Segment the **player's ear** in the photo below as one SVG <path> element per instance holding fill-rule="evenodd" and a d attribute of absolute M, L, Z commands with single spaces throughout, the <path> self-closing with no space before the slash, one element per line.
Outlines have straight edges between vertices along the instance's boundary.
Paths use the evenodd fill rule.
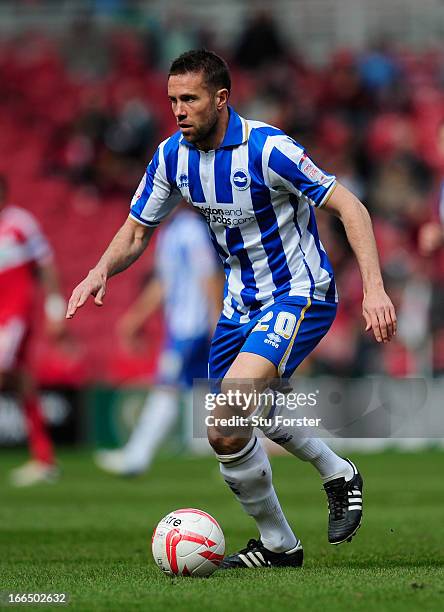
<path fill-rule="evenodd" d="M 229 94 L 228 89 L 224 88 L 217 91 L 216 92 L 215 97 L 217 109 L 220 110 L 228 103 Z"/>

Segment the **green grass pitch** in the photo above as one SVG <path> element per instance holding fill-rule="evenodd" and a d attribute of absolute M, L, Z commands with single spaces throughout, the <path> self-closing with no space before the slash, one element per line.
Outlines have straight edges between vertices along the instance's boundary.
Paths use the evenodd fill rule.
<path fill-rule="evenodd" d="M 24 458 L 18 452 L 2 452 L 0 493 L 0 592 L 68 592 L 70 599 L 67 609 L 91 611 L 101 610 L 194 611 L 252 611 L 297 610 L 312 611 L 361 610 L 378 612 L 416 610 L 444 610 L 444 496 L 443 483 L 444 453 L 433 451 L 416 454 L 385 453 L 365 456 L 353 455 L 365 478 L 365 512 L 363 525 L 353 543 L 332 547 L 326 540 L 326 501 L 318 476 L 310 466 L 288 456 L 273 457 L 274 482 L 287 516 L 304 545 L 306 561 L 302 569 L 219 571 L 208 579 L 166 578 L 153 563 L 150 550 L 151 533 L 158 520 L 169 511 L 181 507 L 198 507 L 214 515 L 225 532 L 228 552 L 244 546 L 256 533 L 252 520 L 244 514 L 220 478 L 215 460 L 211 458 L 160 458 L 147 475 L 135 480 L 119 480 L 96 471 L 87 453 L 61 452 L 64 475 L 60 483 L 26 490 L 13 490 L 6 482 L 7 471 Z M 53 608 L 32 606 L 40 610 Z"/>

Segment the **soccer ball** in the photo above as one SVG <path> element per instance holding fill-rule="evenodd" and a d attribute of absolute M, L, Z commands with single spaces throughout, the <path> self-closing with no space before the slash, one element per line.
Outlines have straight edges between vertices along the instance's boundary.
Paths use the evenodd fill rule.
<path fill-rule="evenodd" d="M 175 575 L 199 577 L 209 576 L 218 568 L 224 556 L 225 546 L 224 536 L 221 528 L 215 519 L 210 515 L 202 510 L 190 508 L 184 508 L 169 513 L 160 521 L 154 531 L 152 539 L 152 551 L 155 562 L 164 573 L 171 576 Z"/>

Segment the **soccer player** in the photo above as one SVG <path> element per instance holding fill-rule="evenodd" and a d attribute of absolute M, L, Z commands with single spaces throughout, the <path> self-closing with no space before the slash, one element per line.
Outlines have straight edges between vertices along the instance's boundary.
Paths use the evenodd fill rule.
<path fill-rule="evenodd" d="M 422 254 L 428 256 L 434 253 L 444 246 L 444 176 L 441 176 L 439 183 L 439 192 L 438 196 L 434 198 L 432 213 L 432 218 L 421 226 L 418 236 L 419 247 Z M 444 121 L 440 121 L 437 131 L 436 146 L 442 164 L 444 164 Z"/>
<path fill-rule="evenodd" d="M 12 391 L 17 397 L 24 410 L 28 435 L 31 460 L 11 473 L 11 483 L 17 486 L 26 486 L 41 482 L 52 482 L 58 477 L 58 469 L 55 463 L 53 447 L 44 420 L 36 388 L 27 364 L 27 350 L 32 318 L 32 312 L 36 287 L 36 275 L 40 280 L 46 293 L 45 310 L 48 330 L 53 336 L 58 336 L 64 328 L 64 313 L 66 304 L 59 290 L 52 251 L 37 222 L 28 211 L 13 205 L 7 205 L 8 189 L 6 178 L 0 175 L 0 378 L 0 390 Z"/>
<path fill-rule="evenodd" d="M 148 469 L 157 450 L 168 435 L 177 419 L 181 398 L 186 404 L 194 379 L 207 377 L 208 371 L 209 343 L 220 313 L 222 293 L 221 273 L 205 225 L 200 216 L 186 207 L 180 206 L 161 229 L 156 243 L 154 276 L 146 286 L 137 300 L 124 315 L 118 326 L 121 337 L 126 344 L 131 343 L 147 318 L 162 304 L 164 308 L 166 331 L 163 350 L 160 356 L 156 384 L 148 396 L 137 424 L 123 449 L 97 452 L 95 459 L 98 465 L 106 471 L 123 476 L 137 475 Z"/>
<path fill-rule="evenodd" d="M 442 305 L 444 297 L 444 175 L 442 171 L 438 181 L 438 189 L 432 202 L 430 219 L 419 228 L 418 237 L 418 244 L 420 253 L 429 259 L 424 262 L 426 266 L 421 273 L 428 275 L 431 281 L 431 297 L 429 311 L 429 332 L 433 339 L 432 344 L 433 348 L 432 355 L 433 370 L 438 372 L 443 370 L 443 362 L 439 358 L 440 348 L 444 339 L 444 322 Z M 442 167 L 444 167 L 444 120 L 438 124 L 436 143 L 438 152 Z"/>
<path fill-rule="evenodd" d="M 66 316 L 70 319 L 92 294 L 97 305 L 102 306 L 108 278 L 129 266 L 144 250 L 155 228 L 183 197 L 205 216 L 214 245 L 224 264 L 226 283 L 223 310 L 212 342 L 209 364 L 209 378 L 220 380 L 222 392 L 241 390 L 245 381 L 254 381 L 254 390 L 263 391 L 274 378 L 287 379 L 327 332 L 335 316 L 337 296 L 333 272 L 317 231 L 314 207 L 340 217 L 361 270 L 364 288 L 363 311 L 367 330 L 372 330 L 378 342 L 389 342 L 396 330 L 395 310 L 384 289 L 370 216 L 356 197 L 313 162 L 301 146 L 275 127 L 240 117 L 228 104 L 231 85 L 230 73 L 224 60 L 207 50 L 189 51 L 173 61 L 168 78 L 168 95 L 179 130 L 160 144 L 132 200 L 129 216 L 95 267 L 71 294 Z M 303 559 L 302 545 L 285 518 L 272 484 L 270 463 L 251 426 L 240 433 L 216 425 L 208 430 L 208 438 L 218 458 L 222 475 L 247 513 L 255 519 L 261 538 L 250 540 L 246 548 L 226 558 L 220 567 L 301 566 Z M 296 427 L 265 432 L 297 457 L 312 464 L 322 477 L 329 504 L 328 540 L 335 545 L 351 538 L 360 526 L 362 511 L 362 477 L 352 462 L 336 455 L 322 440 L 302 438 Z M 267 406 L 257 405 L 250 414 L 267 414 Z M 266 342 L 271 331 L 279 341 Z M 242 415 L 244 406 L 240 402 L 236 409 Z"/>

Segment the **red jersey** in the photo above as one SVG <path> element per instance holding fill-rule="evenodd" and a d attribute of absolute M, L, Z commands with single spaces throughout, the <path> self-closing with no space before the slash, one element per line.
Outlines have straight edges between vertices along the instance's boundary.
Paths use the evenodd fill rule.
<path fill-rule="evenodd" d="M 31 313 L 36 284 L 35 269 L 36 263 L 44 263 L 52 260 L 52 251 L 36 220 L 27 210 L 14 206 L 7 206 L 0 210 L 0 323 L 14 316 L 28 318 Z"/>

